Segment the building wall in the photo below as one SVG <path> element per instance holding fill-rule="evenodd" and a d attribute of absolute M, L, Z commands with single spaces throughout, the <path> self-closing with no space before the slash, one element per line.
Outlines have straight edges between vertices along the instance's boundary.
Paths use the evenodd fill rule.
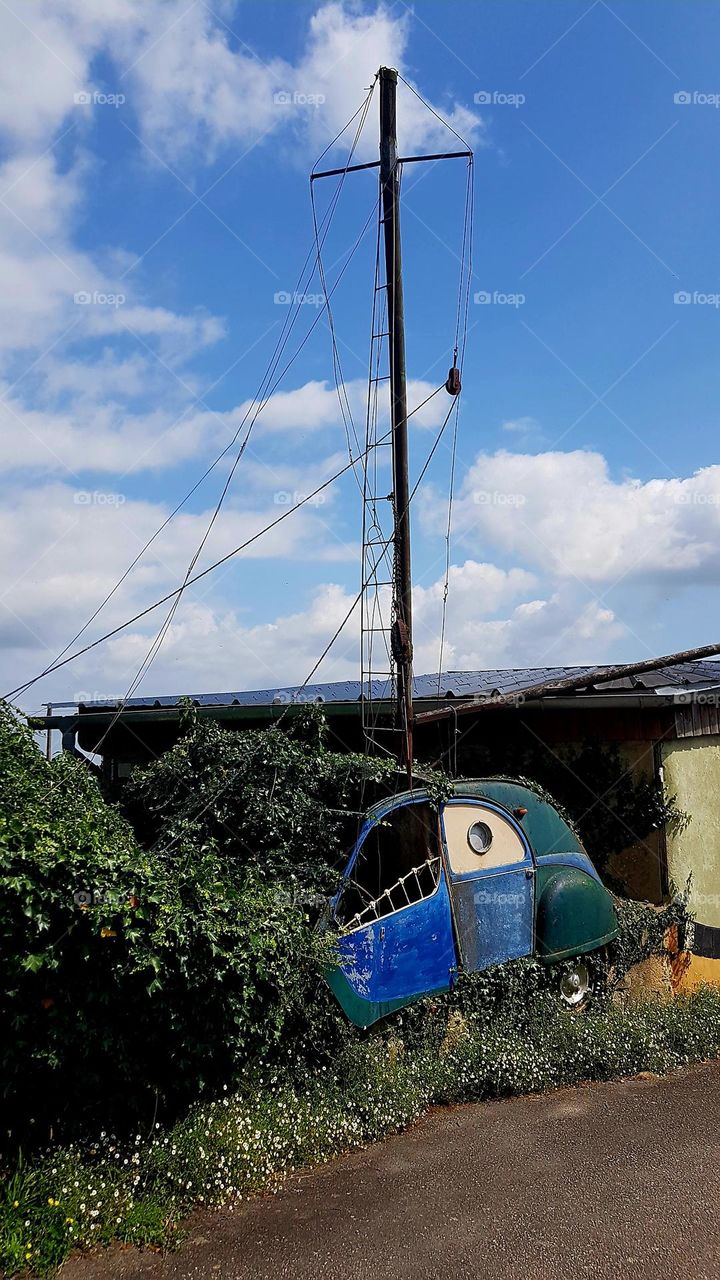
<path fill-rule="evenodd" d="M 720 735 L 708 735 L 664 743 L 662 750 L 664 778 L 667 792 L 676 796 L 679 807 L 692 816 L 688 825 L 683 831 L 667 833 L 667 854 L 669 875 L 678 889 L 683 890 L 691 875 L 690 905 L 700 924 L 720 928 Z"/>
<path fill-rule="evenodd" d="M 720 735 L 710 734 L 667 742 L 662 750 L 665 785 L 668 792 L 675 795 L 680 808 L 692 816 L 685 830 L 667 834 L 668 874 L 678 889 L 683 889 L 691 876 L 689 904 L 697 923 L 694 932 L 693 950 L 679 984 L 679 990 L 690 990 L 702 983 L 720 984 Z"/>

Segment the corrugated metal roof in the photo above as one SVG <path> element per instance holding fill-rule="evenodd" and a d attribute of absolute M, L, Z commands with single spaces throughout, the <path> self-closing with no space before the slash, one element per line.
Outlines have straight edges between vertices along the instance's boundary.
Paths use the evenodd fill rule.
<path fill-rule="evenodd" d="M 446 699 L 518 693 L 530 686 L 596 670 L 596 666 L 563 666 L 516 669 L 498 669 L 442 673 L 438 682 L 438 673 L 414 677 L 414 699 L 435 699 L 439 696 Z M 338 682 L 249 691 L 136 697 L 127 700 L 126 708 L 176 708 L 185 697 L 200 706 L 262 706 L 281 705 L 300 700 L 345 703 L 358 701 L 361 695 L 361 681 Z M 592 686 L 599 692 L 641 692 L 672 693 L 679 690 L 720 685 L 720 661 L 706 660 L 687 663 Z M 79 703 L 81 708 L 95 711 L 117 707 L 118 699 Z M 387 681 L 373 681 L 372 698 L 379 700 L 391 696 Z"/>

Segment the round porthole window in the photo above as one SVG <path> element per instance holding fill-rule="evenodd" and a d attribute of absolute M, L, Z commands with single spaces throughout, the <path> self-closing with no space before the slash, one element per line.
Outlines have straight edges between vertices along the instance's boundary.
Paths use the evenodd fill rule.
<path fill-rule="evenodd" d="M 487 853 L 491 846 L 493 837 L 491 829 L 486 822 L 479 821 L 472 824 L 468 830 L 467 837 L 468 843 L 471 849 L 477 854 L 481 855 Z"/>

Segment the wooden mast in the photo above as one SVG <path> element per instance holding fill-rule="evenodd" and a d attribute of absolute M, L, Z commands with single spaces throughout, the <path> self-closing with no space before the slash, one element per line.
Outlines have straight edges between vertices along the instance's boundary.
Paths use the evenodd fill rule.
<path fill-rule="evenodd" d="M 383 66 L 379 71 L 380 93 L 380 177 L 383 217 L 388 325 L 392 448 L 394 532 L 393 615 L 391 642 L 397 673 L 397 712 L 403 735 L 401 763 L 405 765 L 410 786 L 412 782 L 413 748 L 412 652 L 412 606 L 406 368 L 400 225 L 399 217 L 400 187 L 400 166 L 398 161 L 396 119 L 397 71 Z"/>

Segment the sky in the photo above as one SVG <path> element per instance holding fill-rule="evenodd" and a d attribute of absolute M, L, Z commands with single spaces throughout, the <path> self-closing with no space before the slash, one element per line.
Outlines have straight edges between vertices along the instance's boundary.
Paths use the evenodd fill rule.
<path fill-rule="evenodd" d="M 272 395 L 259 416 L 196 566 L 200 571 L 274 520 L 349 461 L 319 275 L 296 287 L 314 239 L 308 173 L 347 162 L 353 128 L 332 141 L 362 104 L 380 64 L 395 66 L 432 109 L 399 84 L 398 129 L 401 155 L 431 153 L 461 146 L 439 115 L 474 149 L 473 260 L 456 458 L 444 670 L 631 661 L 713 641 L 720 631 L 720 464 L 717 460 L 720 314 L 719 252 L 720 8 L 710 0 L 495 0 L 370 4 L 266 0 L 1 1 L 4 71 L 0 94 L 0 693 L 44 671 L 88 621 L 152 536 L 161 531 L 70 652 L 113 629 L 180 584 L 207 528 L 234 459 L 233 438 L 263 379 L 289 315 L 295 322 Z M 304 681 L 352 604 L 360 586 L 362 509 L 356 476 L 350 471 L 221 568 L 188 588 L 137 692 L 163 694 L 280 687 Z M 405 167 L 402 216 L 410 409 L 445 380 L 454 344 L 467 169 L 459 160 Z M 373 170 L 345 178 L 322 250 L 343 385 L 359 437 L 364 431 L 375 254 L 377 176 Z M 438 670 L 452 429 L 443 434 L 416 494 L 412 513 L 416 672 Z M 167 614 L 161 608 L 32 686 L 18 701 L 24 707 L 126 694 Z M 411 484 L 422 471 L 449 406 L 442 391 L 410 422 Z M 321 681 L 359 677 L 357 609 L 315 675 Z M 353 160 L 377 158 L 376 91 Z M 336 198 L 337 179 L 314 183 L 320 220 Z"/>

